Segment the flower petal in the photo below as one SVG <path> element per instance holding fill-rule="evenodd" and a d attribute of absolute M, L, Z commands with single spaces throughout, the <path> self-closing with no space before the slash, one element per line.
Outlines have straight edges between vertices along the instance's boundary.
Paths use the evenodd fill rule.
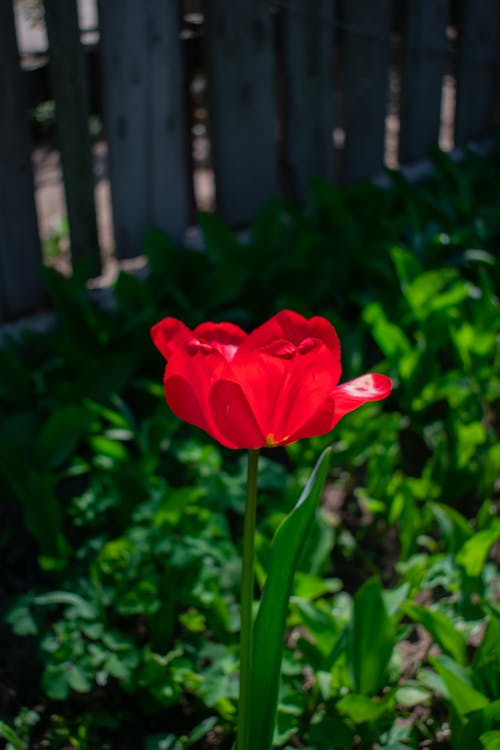
<path fill-rule="evenodd" d="M 336 355 L 340 363 L 340 343 L 334 327 L 325 318 L 317 316 L 307 319 L 294 311 L 284 310 L 275 315 L 262 325 L 249 334 L 240 348 L 242 352 L 261 348 L 277 340 L 288 340 L 297 347 L 305 340 L 311 338 L 321 340 L 329 350 Z"/>
<path fill-rule="evenodd" d="M 193 335 L 190 329 L 182 322 L 174 318 L 168 317 L 155 324 L 151 329 L 151 335 L 153 342 L 165 359 L 169 359 L 172 353 L 177 347 L 182 345 L 185 340 L 189 339 Z"/>
<path fill-rule="evenodd" d="M 252 409 L 248 402 L 240 385 L 236 382 L 222 379 L 214 383 L 210 393 L 210 406 L 214 421 L 219 431 L 227 439 L 227 444 L 232 443 L 236 448 L 249 449 L 256 449 L 266 445 L 266 437 L 262 432 L 256 420 Z"/>
<path fill-rule="evenodd" d="M 368 401 L 374 401 L 386 398 L 390 393 L 392 389 L 392 382 L 390 378 L 381 374 L 370 374 L 364 375 L 340 385 L 335 388 L 332 394 L 335 404 L 335 409 L 332 426 L 332 429 L 344 415 L 358 408 Z"/>
<path fill-rule="evenodd" d="M 290 442 L 289 437 L 315 418 L 321 412 L 321 425 L 327 424 L 333 412 L 333 406 L 328 409 L 328 419 L 323 413 L 325 403 L 338 381 L 340 366 L 336 354 L 331 351 L 318 339 L 306 339 L 307 345 L 295 347 L 290 341 L 278 340 L 253 351 L 237 355 L 232 363 L 234 378 L 240 385 L 264 436 L 272 435 L 274 445 Z M 328 431 L 328 425 L 322 431 Z"/>
<path fill-rule="evenodd" d="M 196 392 L 190 384 L 179 375 L 174 375 L 165 379 L 165 392 L 167 403 L 174 414 L 181 419 L 203 430 L 209 434 L 222 444 L 230 448 L 236 448 L 237 446 L 229 442 L 220 432 L 212 419 L 207 419 L 206 409 L 202 408 Z"/>
<path fill-rule="evenodd" d="M 243 330 L 234 324 L 222 322 L 218 323 L 206 322 L 196 327 L 193 332 L 193 336 L 202 341 L 211 345 L 224 356 L 227 361 L 231 361 L 235 355 L 240 345 L 247 336 Z"/>

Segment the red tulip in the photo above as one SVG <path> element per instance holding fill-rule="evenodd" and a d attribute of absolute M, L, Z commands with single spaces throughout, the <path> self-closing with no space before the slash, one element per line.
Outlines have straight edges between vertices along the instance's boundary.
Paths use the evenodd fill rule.
<path fill-rule="evenodd" d="M 329 432 L 343 416 L 368 401 L 383 399 L 389 395 L 392 385 L 389 377 L 378 374 L 367 374 L 341 385 L 340 343 L 332 325 L 323 317 L 314 317 L 309 320 L 294 312 L 286 310 L 279 313 L 249 334 L 231 323 L 203 323 L 192 330 L 174 318 L 166 318 L 155 325 L 151 331 L 153 342 L 167 361 L 164 377 L 164 389 L 168 405 L 178 417 L 204 430 L 226 447 L 237 449 L 254 449 L 266 446 L 283 445 Z"/>

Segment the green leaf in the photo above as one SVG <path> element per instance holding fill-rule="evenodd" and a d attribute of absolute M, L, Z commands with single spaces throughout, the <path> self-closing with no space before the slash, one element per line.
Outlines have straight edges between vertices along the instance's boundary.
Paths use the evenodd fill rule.
<path fill-rule="evenodd" d="M 43 467 L 56 468 L 72 455 L 80 439 L 87 432 L 93 417 L 84 407 L 71 405 L 62 408 L 55 412 L 46 422 L 35 444 L 35 451 L 37 459 Z"/>
<path fill-rule="evenodd" d="M 42 683 L 45 691 L 48 697 L 54 700 L 64 700 L 68 697 L 70 690 L 67 679 L 67 675 L 65 665 L 59 664 L 55 665 L 49 664 L 45 670 L 42 677 Z"/>
<path fill-rule="evenodd" d="M 396 690 L 395 697 L 397 703 L 406 707 L 410 707 L 418 705 L 425 705 L 431 702 L 431 694 L 427 689 L 413 685 L 404 685 Z"/>
<path fill-rule="evenodd" d="M 26 490 L 22 497 L 24 508 L 26 526 L 38 542 L 40 554 L 44 560 L 45 568 L 56 568 L 63 567 L 66 561 L 69 550 L 63 532 L 63 515 L 60 503 L 54 489 L 55 477 L 49 473 L 35 472 L 29 472 Z"/>
<path fill-rule="evenodd" d="M 474 673 L 476 682 L 487 695 L 494 696 L 500 695 L 500 619 L 492 617 L 489 621 L 480 645 L 476 651 L 471 666 Z"/>
<path fill-rule="evenodd" d="M 11 727 L 2 721 L 0 721 L 0 737 L 2 737 L 6 740 L 13 745 L 16 750 L 26 750 L 26 746 Z"/>
<path fill-rule="evenodd" d="M 281 665 L 288 608 L 295 570 L 303 547 L 314 518 L 328 470 L 331 450 L 327 448 L 321 456 L 297 504 L 276 530 L 272 543 L 269 570 L 254 626 L 254 646 L 252 666 L 251 705 L 251 735 L 249 739 L 249 747 L 267 750 L 271 748 L 279 689 Z"/>
<path fill-rule="evenodd" d="M 350 693 L 341 698 L 336 707 L 340 713 L 347 715 L 353 721 L 357 724 L 376 721 L 379 718 L 387 711 L 390 699 L 374 700 L 362 694 Z"/>
<path fill-rule="evenodd" d="M 468 671 L 448 657 L 443 655 L 428 658 L 435 668 L 442 679 L 445 685 L 452 703 L 455 709 L 459 715 L 464 715 L 473 711 L 480 710 L 489 704 L 488 698 L 473 687 Z"/>
<path fill-rule="evenodd" d="M 464 639 L 460 632 L 456 629 L 452 621 L 442 613 L 424 607 L 411 602 L 407 602 L 402 605 L 403 611 L 413 620 L 423 626 L 442 649 L 460 664 L 465 664 L 466 660 L 466 644 Z"/>
<path fill-rule="evenodd" d="M 396 325 L 388 320 L 382 306 L 379 302 L 373 302 L 364 309 L 363 314 L 363 319 L 371 328 L 372 335 L 384 355 L 389 358 L 395 357 L 399 357 L 411 351 L 410 343 L 401 329 Z"/>
<path fill-rule="evenodd" d="M 467 540 L 456 556 L 456 562 L 464 568 L 467 574 L 472 577 L 476 577 L 480 575 L 486 561 L 490 547 L 500 538 L 500 523 L 493 523 L 491 528 L 480 531 Z"/>
<path fill-rule="evenodd" d="M 72 663 L 66 663 L 66 678 L 69 686 L 75 691 L 81 693 L 89 692 L 93 688 L 93 683 L 90 677 L 84 669 L 80 665 Z"/>
<path fill-rule="evenodd" d="M 453 750 L 467 750 L 478 747 L 478 740 L 488 732 L 495 732 L 500 726 L 500 700 L 491 701 L 482 708 L 467 714 L 466 720 L 462 719 L 463 725 L 460 732 L 455 731 L 456 740 L 453 746 Z M 494 742 L 494 737 L 490 739 L 490 744 Z"/>
<path fill-rule="evenodd" d="M 485 750 L 500 750 L 500 730 L 491 730 L 480 735 L 480 740 Z"/>
<path fill-rule="evenodd" d="M 454 555 L 460 549 L 466 540 L 470 538 L 472 534 L 472 530 L 468 522 L 465 517 L 452 507 L 437 503 L 429 503 L 428 506 L 435 518 L 441 534 L 445 541 L 447 550 Z"/>
<path fill-rule="evenodd" d="M 14 605 L 8 612 L 5 619 L 11 626 L 14 633 L 20 636 L 29 636 L 38 634 L 38 627 L 27 603 L 23 599 L 22 601 Z"/>
<path fill-rule="evenodd" d="M 381 685 L 396 642 L 393 624 L 387 613 L 383 599 L 381 585 L 375 577 L 365 583 L 354 596 L 352 621 L 348 630 L 347 645 L 348 666 L 351 673 L 355 690 L 360 693 L 367 695 L 374 695 Z"/>

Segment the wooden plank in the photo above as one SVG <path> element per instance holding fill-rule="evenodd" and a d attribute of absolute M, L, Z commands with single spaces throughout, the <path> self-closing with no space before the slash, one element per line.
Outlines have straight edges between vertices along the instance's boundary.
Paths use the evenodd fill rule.
<path fill-rule="evenodd" d="M 497 95 L 496 84 L 498 80 L 498 39 L 500 10 L 498 0 L 461 0 L 460 6 L 459 23 L 456 108 L 455 121 L 455 145 L 463 145 L 469 140 L 489 134 L 494 124 Z"/>
<path fill-rule="evenodd" d="M 29 123 L 25 92 L 18 57 L 12 2 L 2 1 L 0 5 L 0 88 L 2 99 L 0 110 L 0 320 L 7 320 L 35 310 L 43 300 L 45 295 L 40 272 L 41 258 L 34 194 L 29 135 Z"/>
<path fill-rule="evenodd" d="M 447 50 L 446 39 L 446 28 L 448 21 L 449 0 L 408 0 L 406 7 L 405 32 L 403 43 L 404 56 L 402 72 L 399 150 L 399 159 L 401 163 L 407 163 L 425 156 L 430 146 L 438 143 L 440 126 L 442 89 Z"/>
<path fill-rule="evenodd" d="M 344 163 L 344 179 L 349 182 L 372 177 L 384 167 L 385 122 L 387 107 L 390 13 L 390 0 L 344 0 L 343 7 L 345 23 L 344 42 L 345 66 L 344 89 L 345 132 Z"/>
<path fill-rule="evenodd" d="M 249 0 L 209 0 L 205 3 L 206 17 L 206 50 L 207 58 L 209 115 L 216 190 L 217 210 L 232 224 L 247 222 L 277 190 L 277 149 L 275 131 L 274 70 L 272 48 L 272 20 L 268 3 Z"/>
<path fill-rule="evenodd" d="M 287 151 L 286 162 L 289 191 L 294 199 L 303 201 L 307 194 L 309 177 L 315 177 L 334 180 L 333 118 L 333 108 L 334 86 L 333 80 L 334 64 L 334 0 L 318 0 L 313 5 L 307 0 L 302 0 L 284 11 L 284 37 L 286 89 L 286 111 L 285 122 Z"/>
<path fill-rule="evenodd" d="M 101 271 L 94 194 L 94 183 L 89 126 L 88 90 L 83 50 L 80 40 L 80 33 L 76 0 L 44 0 L 45 16 L 49 46 L 49 63 L 55 106 L 55 112 L 69 224 L 72 261 L 80 266 L 87 276 L 95 276 Z"/>
<path fill-rule="evenodd" d="M 122 258 L 133 257 L 140 253 L 144 233 L 154 224 L 178 240 L 184 236 L 191 208 L 192 183 L 186 144 L 187 138 L 181 51 L 179 36 L 179 10 L 177 2 L 160 0 L 101 0 L 99 6 L 105 109 L 109 147 L 112 204 L 117 255 Z"/>

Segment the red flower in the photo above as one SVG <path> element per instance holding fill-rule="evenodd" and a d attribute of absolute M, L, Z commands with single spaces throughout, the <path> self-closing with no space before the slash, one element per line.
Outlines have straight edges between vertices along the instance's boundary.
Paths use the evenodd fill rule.
<path fill-rule="evenodd" d="M 286 310 L 279 313 L 248 335 L 232 323 L 203 323 L 192 330 L 174 318 L 165 318 L 151 329 L 152 340 L 167 361 L 164 377 L 165 396 L 170 409 L 180 418 L 204 430 L 226 447 L 252 449 L 268 446 L 283 445 L 329 432 L 343 416 L 368 401 L 383 399 L 389 395 L 392 385 L 388 377 L 378 374 L 368 374 L 337 386 L 341 373 L 339 340 L 333 326 L 324 318 L 314 317 L 309 320 L 294 312 Z"/>

